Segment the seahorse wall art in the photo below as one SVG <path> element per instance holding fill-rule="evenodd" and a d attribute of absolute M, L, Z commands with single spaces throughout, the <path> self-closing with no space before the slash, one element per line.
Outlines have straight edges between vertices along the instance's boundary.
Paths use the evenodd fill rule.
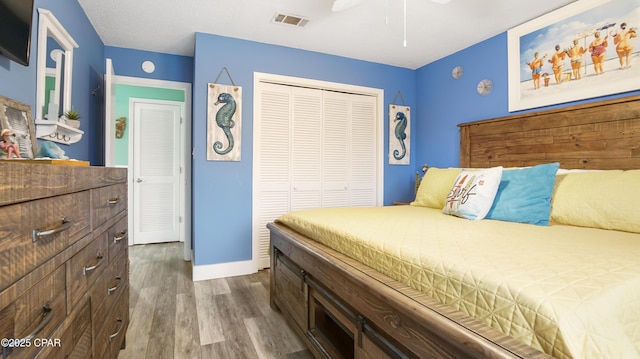
<path fill-rule="evenodd" d="M 389 132 L 389 164 L 399 164 L 408 165 L 410 162 L 409 150 L 410 146 L 410 128 L 409 124 L 410 118 L 409 113 L 410 107 L 394 105 L 390 105 L 389 110 L 389 117 L 390 121 Z"/>
<path fill-rule="evenodd" d="M 207 160 L 240 161 L 241 115 L 240 117 L 241 101 L 241 88 L 237 86 L 232 86 L 216 84 L 209 84 L 208 102 L 207 139 Z"/>
<path fill-rule="evenodd" d="M 405 130 L 407 126 L 407 120 L 405 115 L 401 112 L 397 112 L 395 118 L 396 123 L 395 132 L 395 136 L 399 142 L 402 148 L 401 154 L 396 148 L 393 153 L 395 159 L 400 160 L 404 158 L 406 154 L 406 147 L 404 142 L 407 137 Z"/>

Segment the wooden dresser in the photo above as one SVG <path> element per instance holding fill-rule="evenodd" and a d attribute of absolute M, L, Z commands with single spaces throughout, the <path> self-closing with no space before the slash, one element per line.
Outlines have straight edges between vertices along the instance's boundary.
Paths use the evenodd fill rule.
<path fill-rule="evenodd" d="M 0 171 L 3 175 L 0 184 L 0 310 L 0 338 L 2 342 L 2 358 L 116 358 L 124 345 L 129 316 L 127 193 L 127 170 L 120 168 L 90 167 L 76 167 L 3 161 L 0 165 Z"/>

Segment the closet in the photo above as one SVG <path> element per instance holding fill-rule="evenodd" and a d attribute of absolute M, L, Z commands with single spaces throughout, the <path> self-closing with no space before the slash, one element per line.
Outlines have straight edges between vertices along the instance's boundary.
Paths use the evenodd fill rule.
<path fill-rule="evenodd" d="M 379 175 L 382 167 L 379 134 L 381 123 L 379 119 L 378 99 L 375 95 L 345 92 L 335 90 L 270 83 L 260 83 L 256 88 L 254 131 L 253 196 L 253 239 L 257 246 L 260 269 L 269 266 L 269 233 L 265 225 L 288 211 L 322 207 L 373 206 L 379 204 Z"/>

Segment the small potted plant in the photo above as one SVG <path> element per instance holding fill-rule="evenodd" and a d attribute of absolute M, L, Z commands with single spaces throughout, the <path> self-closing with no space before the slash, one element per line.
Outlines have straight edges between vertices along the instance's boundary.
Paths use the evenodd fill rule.
<path fill-rule="evenodd" d="M 80 117 L 79 113 L 75 110 L 71 110 L 67 111 L 64 115 L 66 119 L 66 124 L 74 128 L 79 128 L 80 126 L 80 120 L 79 122 Z"/>

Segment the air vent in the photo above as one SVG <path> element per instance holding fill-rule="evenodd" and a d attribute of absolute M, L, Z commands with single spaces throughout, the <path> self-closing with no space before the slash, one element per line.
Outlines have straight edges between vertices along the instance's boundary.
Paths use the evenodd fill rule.
<path fill-rule="evenodd" d="M 303 18 L 299 16 L 280 13 L 276 13 L 271 21 L 274 23 L 289 25 L 300 27 L 304 27 L 310 20 Z"/>

